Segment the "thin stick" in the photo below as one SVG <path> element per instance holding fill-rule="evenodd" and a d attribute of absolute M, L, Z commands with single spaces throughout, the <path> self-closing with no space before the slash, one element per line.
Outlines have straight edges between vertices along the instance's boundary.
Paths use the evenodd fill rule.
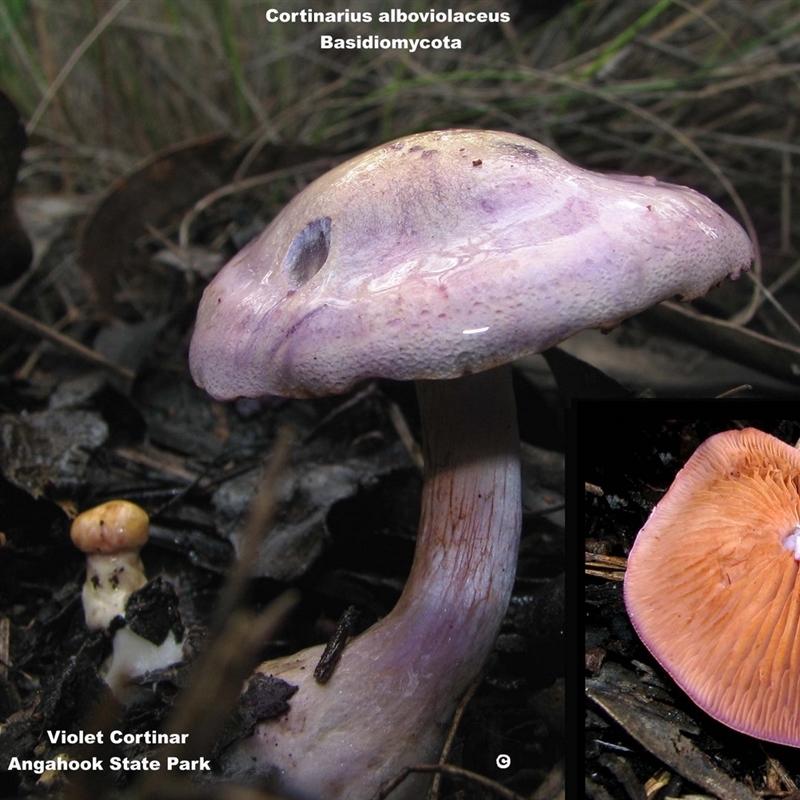
<path fill-rule="evenodd" d="M 290 456 L 293 434 L 287 427 L 278 431 L 269 461 L 263 470 L 261 478 L 252 499 L 241 545 L 227 582 L 220 593 L 211 627 L 213 632 L 221 629 L 240 602 L 246 586 L 253 576 L 252 572 L 257 562 L 258 551 L 265 534 L 273 520 L 278 501 L 276 486 L 281 473 L 286 467 Z"/>
<path fill-rule="evenodd" d="M 439 764 L 442 765 L 447 761 L 460 723 L 467 708 L 483 679 L 483 674 L 472 684 L 462 698 L 455 713 L 445 742 L 440 755 Z M 429 799 L 434 800 L 439 796 L 441 780 L 441 773 L 437 773 L 435 776 L 429 792 Z"/>
<path fill-rule="evenodd" d="M 135 379 L 135 372 L 111 361 L 101 354 L 85 346 L 71 338 L 47 326 L 35 319 L 0 301 L 0 318 L 6 319 L 19 327 L 32 333 L 68 351 L 73 354 L 98 366 L 116 373 L 125 379 L 131 381 Z"/>
<path fill-rule="evenodd" d="M 27 125 L 26 130 L 29 135 L 34 131 L 38 123 L 55 96 L 79 60 L 100 35 L 122 11 L 131 0 L 118 0 L 115 6 L 110 9 L 90 32 L 72 54 L 42 98 Z"/>
<path fill-rule="evenodd" d="M 264 185 L 276 180 L 326 167 L 332 166 L 338 159 L 330 157 L 325 157 L 308 162 L 274 170 L 269 172 L 240 180 L 213 191 L 196 202 L 192 209 L 184 215 L 179 228 L 179 247 L 184 248 L 188 247 L 191 224 L 201 212 L 219 200 L 230 195 Z"/>
<path fill-rule="evenodd" d="M 410 774 L 415 772 L 432 773 L 442 773 L 462 778 L 485 787 L 504 800 L 526 800 L 523 796 L 504 787 L 495 781 L 465 769 L 447 764 L 421 764 L 406 767 L 393 778 L 381 787 L 378 793 L 374 796 L 373 800 L 385 800 L 405 779 Z"/>

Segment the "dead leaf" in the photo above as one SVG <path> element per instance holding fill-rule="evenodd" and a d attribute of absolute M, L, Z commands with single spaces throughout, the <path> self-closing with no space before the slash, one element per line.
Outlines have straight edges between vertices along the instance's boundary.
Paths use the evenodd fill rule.
<path fill-rule="evenodd" d="M 67 490 L 84 485 L 91 450 L 99 447 L 108 437 L 108 428 L 100 415 L 94 412 L 61 408 L 23 415 L 7 414 L 0 416 L 0 471 L 7 480 L 37 498 L 47 494 L 48 489 Z"/>
<path fill-rule="evenodd" d="M 274 521 L 259 550 L 253 574 L 289 582 L 306 573 L 324 549 L 328 539 L 326 520 L 329 510 L 335 503 L 355 495 L 360 488 L 370 485 L 391 471 L 409 466 L 407 453 L 397 442 L 377 453 L 371 453 L 369 457 L 352 456 L 336 463 L 325 463 L 313 458 L 303 457 L 302 450 L 295 454 L 294 464 L 283 472 L 278 488 L 280 504 Z M 241 517 L 258 485 L 258 471 L 252 471 L 224 484 L 213 496 L 218 516 L 219 530 L 231 540 L 238 553 L 242 535 Z"/>
<path fill-rule="evenodd" d="M 800 382 L 800 348 L 732 323 L 695 312 L 689 307 L 667 302 L 648 310 L 645 314 L 645 318 L 656 322 L 671 333 L 689 341 L 702 343 L 703 347 L 719 355 L 796 385 Z"/>
<path fill-rule="evenodd" d="M 80 233 L 79 250 L 80 263 L 91 284 L 99 312 L 109 313 L 112 307 L 113 295 L 120 278 L 128 270 L 142 269 L 145 265 L 143 254 L 137 254 L 134 244 L 137 238 L 146 233 L 148 224 L 158 228 L 172 215 L 191 207 L 196 200 L 223 183 L 230 169 L 228 165 L 235 142 L 227 135 L 215 134 L 190 142 L 182 142 L 158 152 L 141 163 L 132 171 L 115 182 L 103 195 Z"/>
<path fill-rule="evenodd" d="M 151 156 L 115 182 L 102 196 L 80 232 L 79 241 L 79 260 L 92 288 L 98 314 L 110 315 L 115 291 L 119 285 L 132 285 L 131 275 L 149 268 L 150 253 L 135 246 L 140 237 L 152 238 L 152 232 L 175 222 L 205 196 L 231 181 L 239 161 L 239 144 L 227 134 L 213 134 L 173 145 Z M 273 145 L 263 148 L 250 167 L 253 171 L 268 171 L 301 164 L 319 157 L 321 152 L 309 147 Z M 164 280 L 160 273 L 153 278 L 156 285 Z"/>
<path fill-rule="evenodd" d="M 676 722 L 674 709 L 667 709 L 659 703 L 646 697 L 644 693 L 620 686 L 620 676 L 616 674 L 608 678 L 609 666 L 604 664 L 599 678 L 585 680 L 585 693 L 648 751 L 666 765 L 721 800 L 758 800 L 758 796 L 748 787 L 734 780 L 720 769 L 685 736 Z M 628 675 L 628 684 L 635 686 L 637 682 L 635 676 L 617 666 L 614 671 Z"/>

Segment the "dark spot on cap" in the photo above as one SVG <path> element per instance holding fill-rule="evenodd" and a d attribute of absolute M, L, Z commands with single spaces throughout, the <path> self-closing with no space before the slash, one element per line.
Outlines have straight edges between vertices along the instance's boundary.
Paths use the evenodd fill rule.
<path fill-rule="evenodd" d="M 328 257 L 331 238 L 331 218 L 323 217 L 308 223 L 294 238 L 284 259 L 283 268 L 292 289 L 297 289 L 311 279 L 321 269 Z"/>
<path fill-rule="evenodd" d="M 536 149 L 518 144 L 513 144 L 509 146 L 513 152 L 523 157 L 534 161 L 539 159 L 540 154 Z"/>

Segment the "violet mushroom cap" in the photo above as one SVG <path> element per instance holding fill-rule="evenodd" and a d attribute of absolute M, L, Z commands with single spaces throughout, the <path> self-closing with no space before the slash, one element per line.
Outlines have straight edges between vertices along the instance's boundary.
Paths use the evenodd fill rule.
<path fill-rule="evenodd" d="M 264 231 L 225 266 L 203 293 L 190 350 L 190 367 L 197 383 L 215 397 L 314 396 L 342 392 L 364 378 L 382 377 L 400 380 L 455 377 L 488 368 L 549 347 L 588 327 L 607 328 L 669 297 L 695 298 L 728 276 L 735 277 L 753 261 L 752 245 L 742 228 L 713 202 L 691 189 L 647 178 L 606 176 L 571 165 L 543 145 L 514 134 L 489 131 L 453 130 L 413 135 L 371 150 L 332 169 L 295 197 Z"/>
<path fill-rule="evenodd" d="M 321 646 L 259 667 L 299 686 L 286 716 L 264 723 L 227 758 L 227 767 L 276 776 L 287 790 L 320 798 L 367 798 L 406 765 L 436 759 L 453 710 L 491 651 L 512 590 L 521 522 L 518 435 L 507 361 L 545 348 L 586 327 L 607 327 L 671 295 L 693 297 L 749 266 L 753 248 L 739 225 L 708 199 L 687 188 L 663 184 L 651 178 L 611 178 L 574 167 L 543 146 L 511 133 L 454 130 L 419 134 L 392 142 L 334 168 L 296 196 L 263 233 L 224 268 L 204 292 L 190 349 L 190 367 L 197 383 L 218 399 L 273 394 L 302 397 L 341 392 L 367 377 L 417 380 L 426 464 L 420 525 L 414 561 L 403 595 L 389 615 L 347 645 L 330 683 L 318 685 L 312 677 Z M 392 797 L 420 797 L 420 781 L 406 780 Z"/>
<path fill-rule="evenodd" d="M 626 608 L 638 635 L 658 661 L 696 704 L 725 725 L 757 738 L 800 747 L 800 639 L 797 635 L 800 613 L 800 451 L 756 428 L 720 433 L 706 440 L 687 462 L 638 535 L 629 557 L 624 586 Z"/>

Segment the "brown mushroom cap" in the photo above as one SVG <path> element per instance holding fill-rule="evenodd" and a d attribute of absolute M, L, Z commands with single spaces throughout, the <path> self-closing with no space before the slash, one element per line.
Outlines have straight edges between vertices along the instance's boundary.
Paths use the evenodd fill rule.
<path fill-rule="evenodd" d="M 113 500 L 88 510 L 77 516 L 71 525 L 71 538 L 76 547 L 88 554 L 96 553 L 111 554 L 127 550 L 138 550 L 147 542 L 149 534 L 149 518 L 146 512 L 136 504 L 122 500 Z"/>
<path fill-rule="evenodd" d="M 197 383 L 219 399 L 270 394 L 310 396 L 342 392 L 363 378 L 421 379 L 450 378 L 483 370 L 548 347 L 587 327 L 608 327 L 671 296 L 696 297 L 729 275 L 736 277 L 752 260 L 752 245 L 740 226 L 711 201 L 693 190 L 645 178 L 607 176 L 576 167 L 543 145 L 517 135 L 493 131 L 451 130 L 416 134 L 381 146 L 334 168 L 297 195 L 256 240 L 229 262 L 207 288 L 201 302 L 190 352 L 190 368 Z"/>
<path fill-rule="evenodd" d="M 629 556 L 624 588 L 625 602 L 632 623 L 645 645 L 685 692 L 712 717 L 737 730 L 757 738 L 800 747 L 800 547 L 796 544 L 800 515 L 800 451 L 754 428 L 717 434 L 703 443 L 688 461 L 639 534 Z"/>

